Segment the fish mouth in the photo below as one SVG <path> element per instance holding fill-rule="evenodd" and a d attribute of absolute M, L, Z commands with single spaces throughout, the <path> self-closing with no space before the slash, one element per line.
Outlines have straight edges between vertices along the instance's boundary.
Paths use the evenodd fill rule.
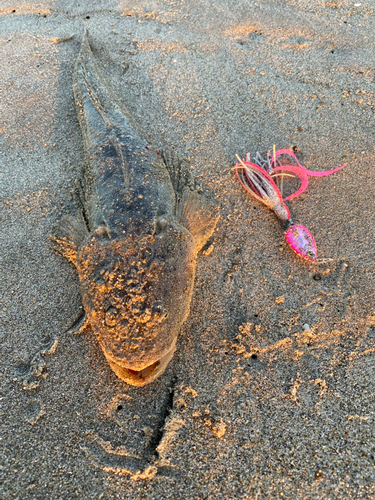
<path fill-rule="evenodd" d="M 140 370 L 136 370 L 125 367 L 112 358 L 104 351 L 104 353 L 111 368 L 116 374 L 120 378 L 127 383 L 134 386 L 143 386 L 148 384 L 154 380 L 163 373 L 172 358 L 176 348 L 176 343 L 175 341 L 169 351 L 160 358 L 149 365 L 148 365 Z"/>

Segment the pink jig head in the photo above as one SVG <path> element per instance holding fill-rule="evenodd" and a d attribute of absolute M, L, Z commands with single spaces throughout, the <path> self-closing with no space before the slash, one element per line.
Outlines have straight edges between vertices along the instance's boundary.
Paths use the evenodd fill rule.
<path fill-rule="evenodd" d="M 300 164 L 293 151 L 286 149 L 281 149 L 276 151 L 274 146 L 274 151 L 273 155 L 268 155 L 266 161 L 258 152 L 255 158 L 256 163 L 251 163 L 249 154 L 246 155 L 246 161 L 241 160 L 237 155 L 239 162 L 234 167 L 236 175 L 241 184 L 251 195 L 271 209 L 279 219 L 289 223 L 285 236 L 288 244 L 295 252 L 303 258 L 312 262 L 316 261 L 317 257 L 317 248 L 313 236 L 305 226 L 294 224 L 291 218 L 289 210 L 284 201 L 297 197 L 307 189 L 309 176 L 327 176 L 343 168 L 345 165 L 323 172 L 310 171 Z M 297 176 L 301 182 L 301 186 L 293 193 L 283 199 L 282 195 L 282 181 L 284 176 L 291 177 Z M 291 157 L 296 161 L 297 165 L 278 165 L 277 157 L 280 155 L 287 155 Z M 276 184 L 272 177 L 276 178 Z M 278 182 L 280 176 L 281 182 Z"/>
<path fill-rule="evenodd" d="M 286 232 L 285 237 L 287 242 L 292 249 L 293 250 L 304 259 L 314 262 L 317 258 L 317 248 L 313 237 L 309 230 L 305 226 L 301 225 L 292 224 Z"/>

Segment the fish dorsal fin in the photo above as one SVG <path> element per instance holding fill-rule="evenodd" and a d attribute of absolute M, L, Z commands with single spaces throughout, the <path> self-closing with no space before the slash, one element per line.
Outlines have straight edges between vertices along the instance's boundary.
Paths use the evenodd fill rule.
<path fill-rule="evenodd" d="M 176 196 L 176 209 L 175 214 L 179 222 L 191 233 L 194 238 L 198 251 L 200 251 L 212 234 L 216 226 L 219 216 L 218 210 L 208 204 L 205 198 L 202 194 L 203 189 L 195 180 L 190 171 L 190 163 L 180 160 L 177 154 L 166 148 L 162 153 L 162 157 L 169 173 Z"/>
<path fill-rule="evenodd" d="M 72 263 L 77 267 L 77 254 L 85 239 L 89 234 L 82 212 L 78 212 L 75 216 L 67 215 L 60 220 L 53 228 L 53 233 L 50 237 L 51 243 L 54 251 L 59 254 L 67 258 Z"/>
<path fill-rule="evenodd" d="M 188 187 L 192 190 L 196 190 L 203 191 L 197 184 L 190 171 L 190 164 L 186 161 L 180 159 L 176 152 L 166 147 L 161 153 L 162 159 L 163 159 L 169 174 L 175 193 L 181 195 L 186 187 Z"/>

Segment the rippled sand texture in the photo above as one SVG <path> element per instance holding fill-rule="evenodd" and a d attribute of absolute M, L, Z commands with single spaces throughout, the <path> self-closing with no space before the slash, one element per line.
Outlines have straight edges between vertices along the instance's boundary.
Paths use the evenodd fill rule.
<path fill-rule="evenodd" d="M 6 0 L 0 6 L 1 31 L 0 150 L 1 235 L 0 242 L 1 436 L 1 498 L 165 499 L 374 498 L 375 430 L 374 422 L 375 366 L 375 268 L 374 69 L 374 2 L 272 0 L 264 1 L 93 1 L 50 0 L 22 4 Z M 79 50 L 83 22 L 114 97 L 133 114 L 156 149 L 168 144 L 191 161 L 193 174 L 206 186 L 211 202 L 220 205 L 221 219 L 198 264 L 191 312 L 180 333 L 176 354 L 163 376 L 148 387 L 128 387 L 111 371 L 91 330 L 80 336 L 66 332 L 82 313 L 78 279 L 73 266 L 50 250 L 48 239 L 53 224 L 72 209 L 71 191 L 83 158 L 82 139 L 73 100 L 72 73 Z M 330 177 L 311 180 L 307 193 L 289 203 L 298 223 L 305 224 L 316 238 L 321 264 L 309 264 L 292 253 L 273 214 L 249 197 L 232 174 L 236 156 L 272 148 L 293 146 L 305 167 L 321 171 L 346 163 L 346 168 Z"/>

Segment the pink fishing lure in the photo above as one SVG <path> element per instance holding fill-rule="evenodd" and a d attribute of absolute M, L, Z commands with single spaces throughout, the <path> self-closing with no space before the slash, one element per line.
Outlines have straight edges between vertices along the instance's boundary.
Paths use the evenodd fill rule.
<path fill-rule="evenodd" d="M 271 209 L 279 219 L 289 224 L 285 237 L 288 244 L 296 253 L 305 259 L 314 262 L 317 258 L 317 248 L 313 237 L 309 230 L 303 225 L 296 224 L 292 221 L 289 210 L 285 202 L 298 196 L 305 191 L 308 185 L 308 177 L 313 176 L 320 177 L 332 174 L 343 168 L 345 165 L 326 171 L 321 172 L 311 171 L 301 165 L 293 151 L 286 149 L 280 149 L 265 159 L 264 160 L 258 152 L 255 158 L 256 163 L 250 162 L 250 155 L 246 154 L 246 160 L 242 160 L 237 156 L 240 161 L 234 167 L 236 175 L 241 184 L 251 195 Z M 296 176 L 300 179 L 301 183 L 300 187 L 294 192 L 285 198 L 283 198 L 282 191 L 282 184 L 277 184 L 272 177 L 276 178 L 281 177 L 281 181 L 284 176 Z M 279 164 L 277 157 L 281 155 L 287 155 L 294 159 L 297 165 L 283 165 Z"/>

